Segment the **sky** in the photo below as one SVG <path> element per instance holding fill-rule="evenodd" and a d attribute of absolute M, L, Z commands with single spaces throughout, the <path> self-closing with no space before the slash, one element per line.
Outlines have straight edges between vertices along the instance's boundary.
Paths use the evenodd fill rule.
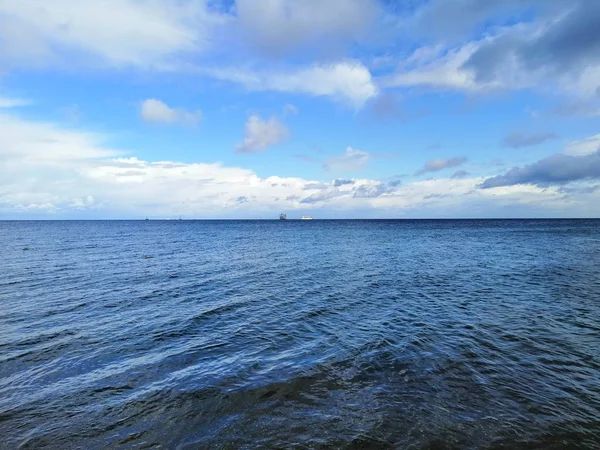
<path fill-rule="evenodd" d="M 591 0 L 45 0 L 1 0 L 0 5 L 0 219 L 276 218 L 284 211 L 290 219 L 309 214 L 315 218 L 431 218 L 600 217 L 600 2 Z"/>

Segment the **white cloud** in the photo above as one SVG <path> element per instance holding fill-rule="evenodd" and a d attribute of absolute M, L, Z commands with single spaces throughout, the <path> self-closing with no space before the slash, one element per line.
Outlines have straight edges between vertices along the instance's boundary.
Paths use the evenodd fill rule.
<path fill-rule="evenodd" d="M 573 141 L 567 144 L 566 148 L 564 153 L 574 156 L 579 156 L 588 155 L 600 151 L 600 134 L 598 134 L 593 136 L 580 140 Z"/>
<path fill-rule="evenodd" d="M 368 27 L 376 17 L 378 10 L 378 2 L 373 0 L 237 0 L 236 7 L 238 22 L 247 42 L 262 51 L 277 56 L 317 43 L 320 49 L 350 42 L 363 38 Z"/>
<path fill-rule="evenodd" d="M 272 116 L 269 120 L 263 119 L 256 115 L 251 115 L 248 119 L 245 125 L 245 136 L 243 142 L 238 145 L 236 151 L 242 153 L 257 153 L 265 150 L 270 146 L 274 145 L 288 138 L 289 134 L 287 127 L 276 118 Z"/>
<path fill-rule="evenodd" d="M 368 69 L 358 61 L 345 61 L 329 64 L 322 64 L 294 70 L 282 71 L 261 71 L 257 72 L 241 68 L 200 69 L 200 72 L 216 78 L 240 84 L 247 89 L 255 91 L 272 91 L 308 94 L 314 96 L 328 96 L 345 102 L 356 108 L 362 107 L 365 102 L 377 95 L 378 89 L 374 82 Z"/>
<path fill-rule="evenodd" d="M 102 1 L 56 0 L 49 2 L 45 0 L 3 0 L 0 4 L 0 60 L 6 64 L 23 66 L 47 64 L 68 64 L 72 66 L 74 61 L 85 61 L 90 64 L 96 64 L 98 58 L 105 64 L 120 66 L 154 67 L 170 62 L 173 55 L 201 51 L 207 46 L 212 28 L 223 21 L 223 17 L 209 10 L 204 1 L 146 0 L 106 0 Z M 78 58 L 68 58 L 75 53 Z"/>
<path fill-rule="evenodd" d="M 349 146 L 342 155 L 330 158 L 325 162 L 324 167 L 327 169 L 341 171 L 356 171 L 364 169 L 368 164 L 372 158 L 371 154 L 367 152 L 355 149 Z"/>
<path fill-rule="evenodd" d="M 252 170 L 215 163 L 183 163 L 175 161 L 147 161 L 107 147 L 108 137 L 52 124 L 32 122 L 0 113 L 0 202 L 0 216 L 5 218 L 28 217 L 178 217 L 276 217 L 280 211 L 300 215 L 306 210 L 318 217 L 438 217 L 510 215 L 600 215 L 600 189 L 570 190 L 531 186 L 509 186 L 484 190 L 476 188 L 484 179 L 480 177 L 454 179 L 445 178 L 415 182 L 399 186 L 376 180 L 361 179 L 321 181 L 290 177 L 260 177 Z M 363 166 L 370 157 L 368 153 L 350 148 L 336 162 L 349 169 Z"/>
<path fill-rule="evenodd" d="M 476 82 L 474 74 L 462 67 L 479 46 L 479 42 L 471 42 L 457 48 L 448 50 L 440 46 L 430 47 L 422 47 L 416 50 L 406 61 L 399 65 L 394 74 L 382 78 L 381 82 L 384 87 L 406 87 L 419 86 L 447 90 L 455 90 L 474 91 L 499 87 L 498 83 L 492 83 L 484 84 Z"/>
<path fill-rule="evenodd" d="M 238 17 L 217 11 L 215 4 L 206 0 L 114 0 L 82 2 L 78 0 L 54 0 L 50 6 L 45 0 L 6 0 L 0 3 L 0 63 L 7 69 L 18 67 L 34 68 L 47 67 L 64 69 L 136 67 L 140 69 L 183 72 L 189 74 L 200 74 L 241 84 L 249 90 L 294 93 L 330 97 L 343 101 L 358 109 L 368 100 L 376 96 L 378 91 L 369 71 L 361 62 L 350 60 L 284 68 L 277 66 L 256 71 L 239 66 L 236 58 L 250 59 L 231 40 L 226 28 L 220 29 L 221 25 L 231 25 L 234 35 L 240 27 L 248 30 L 258 25 L 266 34 L 265 39 L 274 41 L 285 47 L 312 41 L 320 48 L 336 36 L 346 39 L 356 35 L 376 9 L 376 0 L 333 0 L 325 2 L 313 0 L 271 0 L 259 6 L 257 2 L 242 1 L 238 6 Z M 227 50 L 220 66 L 214 68 L 207 58 L 223 52 L 223 47 Z"/>
<path fill-rule="evenodd" d="M 286 104 L 283 109 L 283 112 L 284 116 L 289 115 L 297 115 L 299 112 L 298 108 L 292 104 Z"/>
<path fill-rule="evenodd" d="M 160 100 L 154 99 L 147 99 L 141 103 L 140 115 L 142 119 L 148 122 L 161 123 L 175 123 L 177 122 L 185 124 L 194 125 L 198 123 L 202 116 L 201 110 L 190 111 L 180 108 L 172 108 Z"/>
<path fill-rule="evenodd" d="M 59 164 L 64 161 L 85 160 L 97 158 L 104 158 L 119 155 L 119 151 L 112 149 L 107 149 L 103 144 L 105 137 L 92 133 L 65 129 L 51 123 L 28 122 L 9 115 L 0 114 L 0 155 L 4 161 L 11 161 L 15 159 L 23 160 L 34 163 L 38 162 Z"/>
<path fill-rule="evenodd" d="M 29 105 L 31 103 L 28 101 L 23 99 L 4 97 L 0 97 L 0 109 L 6 109 L 20 107 Z"/>

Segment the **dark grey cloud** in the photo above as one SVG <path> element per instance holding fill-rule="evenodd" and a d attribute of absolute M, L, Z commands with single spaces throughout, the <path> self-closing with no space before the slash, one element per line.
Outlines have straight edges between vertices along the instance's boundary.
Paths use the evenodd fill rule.
<path fill-rule="evenodd" d="M 559 138 L 555 133 L 544 133 L 532 134 L 528 135 L 524 133 L 520 132 L 515 132 L 505 137 L 503 141 L 503 145 L 507 147 L 514 148 L 519 148 L 538 145 L 545 142 L 551 140 Z"/>
<path fill-rule="evenodd" d="M 546 185 L 557 184 L 564 184 L 575 181 L 595 179 L 600 179 L 600 151 L 591 154 L 582 156 L 572 156 L 564 154 L 555 154 L 531 164 L 523 167 L 514 167 L 504 174 L 489 178 L 479 186 L 484 189 L 502 186 L 510 186 L 520 184 Z"/>
<path fill-rule="evenodd" d="M 464 170 L 458 170 L 450 177 L 453 179 L 461 179 L 466 177 L 471 174 L 468 172 Z"/>
<path fill-rule="evenodd" d="M 467 157 L 453 157 L 455 158 L 433 160 L 426 162 L 423 168 L 416 173 L 416 175 L 420 175 L 429 172 L 434 172 L 449 168 L 455 167 L 459 166 L 463 164 L 467 161 Z"/>
<path fill-rule="evenodd" d="M 465 68 L 473 71 L 478 82 L 489 82 L 499 78 L 508 67 L 519 67 L 527 72 L 541 72 L 547 75 L 573 73 L 580 73 L 591 65 L 600 62 L 600 1 L 574 0 L 554 3 L 563 9 L 558 11 L 555 16 L 561 19 L 551 21 L 537 33 L 533 33 L 529 30 L 518 30 L 489 41 L 480 46 L 464 64 Z"/>
<path fill-rule="evenodd" d="M 333 184 L 335 187 L 339 187 L 345 185 L 354 184 L 354 181 L 350 179 L 339 179 L 339 178 L 334 180 Z"/>

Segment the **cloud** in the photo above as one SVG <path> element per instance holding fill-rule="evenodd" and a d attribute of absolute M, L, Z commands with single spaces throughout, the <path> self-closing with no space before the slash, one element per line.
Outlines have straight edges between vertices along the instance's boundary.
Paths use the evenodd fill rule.
<path fill-rule="evenodd" d="M 297 154 L 293 156 L 299 160 L 312 164 L 318 164 L 319 162 L 316 158 L 311 155 L 301 154 Z"/>
<path fill-rule="evenodd" d="M 588 155 L 600 151 L 600 134 L 595 135 L 585 139 L 573 141 L 568 144 L 566 148 L 564 153 L 570 155 L 575 156 L 579 156 Z"/>
<path fill-rule="evenodd" d="M 472 72 L 476 81 L 480 83 L 500 82 L 504 84 L 514 84 L 520 80 L 526 84 L 533 85 L 540 80 L 551 80 L 558 81 L 562 84 L 575 85 L 577 90 L 591 95 L 597 87 L 598 73 L 600 66 L 600 3 L 581 0 L 563 3 L 561 10 L 544 21 L 527 26 L 515 26 L 503 34 L 492 39 L 486 39 L 469 57 L 463 67 Z"/>
<path fill-rule="evenodd" d="M 460 179 L 468 177 L 470 175 L 469 172 L 463 170 L 459 170 L 452 174 L 451 177 L 453 179 Z"/>
<path fill-rule="evenodd" d="M 292 104 L 286 104 L 283 109 L 283 114 L 284 116 L 291 115 L 297 115 L 299 112 L 298 108 Z"/>
<path fill-rule="evenodd" d="M 28 122 L 9 115 L 0 114 L 0 158 L 10 165 L 19 161 L 23 161 L 33 164 L 40 163 L 60 165 L 61 162 L 67 162 L 112 157 L 121 154 L 119 150 L 107 148 L 104 144 L 105 138 L 97 134 L 93 133 L 65 129 L 51 123 L 35 122 Z"/>
<path fill-rule="evenodd" d="M 316 46 L 322 51 L 324 46 L 330 48 L 351 43 L 362 38 L 378 13 L 378 2 L 374 0 L 247 0 L 236 0 L 237 23 L 244 34 L 245 41 L 263 53 L 272 56 L 283 56 L 292 52 L 305 49 L 310 46 Z"/>
<path fill-rule="evenodd" d="M 364 184 L 358 187 L 354 192 L 353 197 L 356 198 L 376 198 L 394 191 L 394 187 L 390 186 L 380 183 L 374 184 Z"/>
<path fill-rule="evenodd" d="M 23 99 L 14 98 L 0 97 L 0 109 L 8 109 L 20 107 L 24 106 L 28 106 L 32 103 L 28 101 Z"/>
<path fill-rule="evenodd" d="M 192 125 L 196 125 L 202 117 L 202 113 L 198 110 L 194 111 L 190 111 L 180 108 L 172 108 L 160 100 L 154 99 L 148 99 L 141 102 L 140 117 L 145 121 L 155 123 L 169 124 L 178 123 Z"/>
<path fill-rule="evenodd" d="M 302 199 L 299 203 L 306 204 L 312 204 L 326 201 L 331 199 L 337 197 L 344 195 L 344 192 L 336 188 L 330 188 L 321 190 Z"/>
<path fill-rule="evenodd" d="M 583 0 L 564 1 L 558 0 L 437 0 L 416 9 L 416 13 L 400 20 L 400 27 L 408 32 L 407 39 L 412 39 L 421 45 L 398 65 L 395 73 L 381 78 L 382 86 L 403 87 L 420 86 L 438 90 L 456 90 L 472 93 L 482 93 L 529 88 L 541 90 L 557 89 L 579 96 L 594 96 L 600 77 L 600 18 L 600 3 Z"/>
<path fill-rule="evenodd" d="M 364 169 L 368 164 L 372 158 L 371 154 L 348 146 L 342 155 L 327 159 L 323 167 L 328 170 L 345 171 L 356 171 Z"/>
<path fill-rule="evenodd" d="M 557 139 L 558 137 L 555 133 L 544 133 L 534 134 L 528 135 L 521 132 L 514 132 L 504 138 L 503 143 L 504 146 L 512 148 L 519 148 L 538 145 L 550 140 Z"/>
<path fill-rule="evenodd" d="M 338 187 L 346 185 L 350 185 L 354 184 L 354 180 L 348 179 L 342 179 L 338 178 L 333 181 L 333 185 L 336 187 Z"/>
<path fill-rule="evenodd" d="M 486 86 L 476 83 L 473 74 L 469 71 L 464 69 L 463 66 L 480 45 L 476 42 L 470 42 L 459 48 L 447 49 L 443 46 L 421 47 L 417 50 L 398 66 L 394 74 L 381 77 L 380 84 L 385 87 L 405 87 L 420 86 L 443 90 L 455 90 L 476 91 L 484 89 Z"/>
<path fill-rule="evenodd" d="M 323 49 L 323 40 L 339 36 L 352 40 L 369 20 L 370 12 L 378 9 L 376 0 L 354 0 L 308 1 L 272 0 L 263 3 L 243 1 L 232 11 L 209 0 L 107 0 L 103 2 L 83 3 L 77 0 L 55 0 L 50 8 L 44 0 L 6 0 L 0 3 L 0 63 L 5 69 L 19 67 L 33 68 L 48 67 L 73 70 L 107 68 L 114 69 L 133 68 L 145 70 L 198 74 L 239 84 L 250 90 L 295 93 L 334 98 L 358 109 L 379 93 L 369 71 L 359 60 L 343 60 L 317 63 L 304 67 L 299 64 L 286 68 L 279 64 L 264 69 L 265 61 L 258 60 L 261 69 L 253 70 L 240 64 L 239 57 L 246 61 L 256 60 L 235 46 L 229 35 L 258 26 L 264 34 L 251 32 L 257 41 L 272 40 L 283 48 L 294 48 L 293 42 L 314 42 Z M 216 57 L 220 62 L 219 66 L 211 65 L 209 57 Z M 222 47 L 228 49 L 225 57 L 220 57 Z"/>
<path fill-rule="evenodd" d="M 64 116 L 68 120 L 72 122 L 77 122 L 81 120 L 83 116 L 83 112 L 78 104 L 73 104 L 66 106 L 59 109 L 60 114 Z"/>
<path fill-rule="evenodd" d="M 385 118 L 389 117 L 404 120 L 406 119 L 405 113 L 399 105 L 400 101 L 399 97 L 395 94 L 387 92 L 383 92 L 376 97 L 372 103 L 373 112 L 376 117 Z"/>
<path fill-rule="evenodd" d="M 251 115 L 248 119 L 245 126 L 245 136 L 243 142 L 237 146 L 236 151 L 242 153 L 257 153 L 265 150 L 270 146 L 274 145 L 288 138 L 289 132 L 286 126 L 280 122 L 277 118 L 273 117 L 267 120 L 263 119 L 256 115 Z"/>
<path fill-rule="evenodd" d="M 362 107 L 365 102 L 377 95 L 378 89 L 372 78 L 368 69 L 358 61 L 345 61 L 327 64 L 316 64 L 311 66 L 282 71 L 273 70 L 265 71 L 254 71 L 239 67 L 231 68 L 206 68 L 198 69 L 199 72 L 215 78 L 239 84 L 252 91 L 270 91 L 307 94 L 318 97 L 330 97 L 346 103 L 358 109 Z"/>
<path fill-rule="evenodd" d="M 564 184 L 576 181 L 595 179 L 600 179 L 600 151 L 591 154 L 579 156 L 574 156 L 563 154 L 555 154 L 529 165 L 522 167 L 514 167 L 504 174 L 486 179 L 480 186 L 485 189 L 503 186 L 510 186 L 524 184 L 541 185 Z"/>
<path fill-rule="evenodd" d="M 210 42 L 212 29 L 226 20 L 224 16 L 210 9 L 204 1 L 106 0 L 102 2 L 82 2 L 78 0 L 53 0 L 50 5 L 44 0 L 3 0 L 0 4 L 0 61 L 9 66 L 25 66 L 56 65 L 72 67 L 85 64 L 93 66 L 100 64 L 117 67 L 130 66 L 145 68 L 155 68 L 173 63 L 178 55 L 193 54 L 203 51 Z"/>
<path fill-rule="evenodd" d="M 355 179 L 353 183 L 336 186 L 335 180 L 324 181 L 278 176 L 260 177 L 252 170 L 215 163 L 164 161 L 148 161 L 111 148 L 108 136 L 66 128 L 52 123 L 40 123 L 0 114 L 0 207 L 0 216 L 4 218 L 111 218 L 174 217 L 180 216 L 213 218 L 256 217 L 277 217 L 280 211 L 294 212 L 315 211 L 322 217 L 433 217 L 548 216 L 597 216 L 600 212 L 600 192 L 581 187 L 586 193 L 571 192 L 568 199 L 560 189 L 525 185 L 509 186 L 488 190 L 474 188 L 484 180 L 480 178 L 449 179 L 442 178 L 419 181 L 400 186 L 393 186 L 378 180 Z"/>
<path fill-rule="evenodd" d="M 463 164 L 467 161 L 467 157 L 456 157 L 448 159 L 442 159 L 432 160 L 425 163 L 424 167 L 417 172 L 416 175 L 421 175 L 428 172 L 435 172 L 440 171 L 447 168 L 457 167 Z"/>
<path fill-rule="evenodd" d="M 548 115 L 563 117 L 572 117 L 576 116 L 583 117 L 595 117 L 600 116 L 600 106 L 588 101 L 573 101 L 554 107 L 548 110 Z"/>

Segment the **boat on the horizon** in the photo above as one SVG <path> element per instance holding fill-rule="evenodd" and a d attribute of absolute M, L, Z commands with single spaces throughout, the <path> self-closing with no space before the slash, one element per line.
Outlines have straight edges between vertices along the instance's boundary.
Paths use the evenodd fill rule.
<path fill-rule="evenodd" d="M 299 219 L 304 220 L 313 220 L 313 217 L 311 216 L 301 216 L 301 218 Z"/>
<path fill-rule="evenodd" d="M 279 216 L 279 219 L 282 220 L 287 220 L 287 215 L 285 213 L 281 213 Z"/>

